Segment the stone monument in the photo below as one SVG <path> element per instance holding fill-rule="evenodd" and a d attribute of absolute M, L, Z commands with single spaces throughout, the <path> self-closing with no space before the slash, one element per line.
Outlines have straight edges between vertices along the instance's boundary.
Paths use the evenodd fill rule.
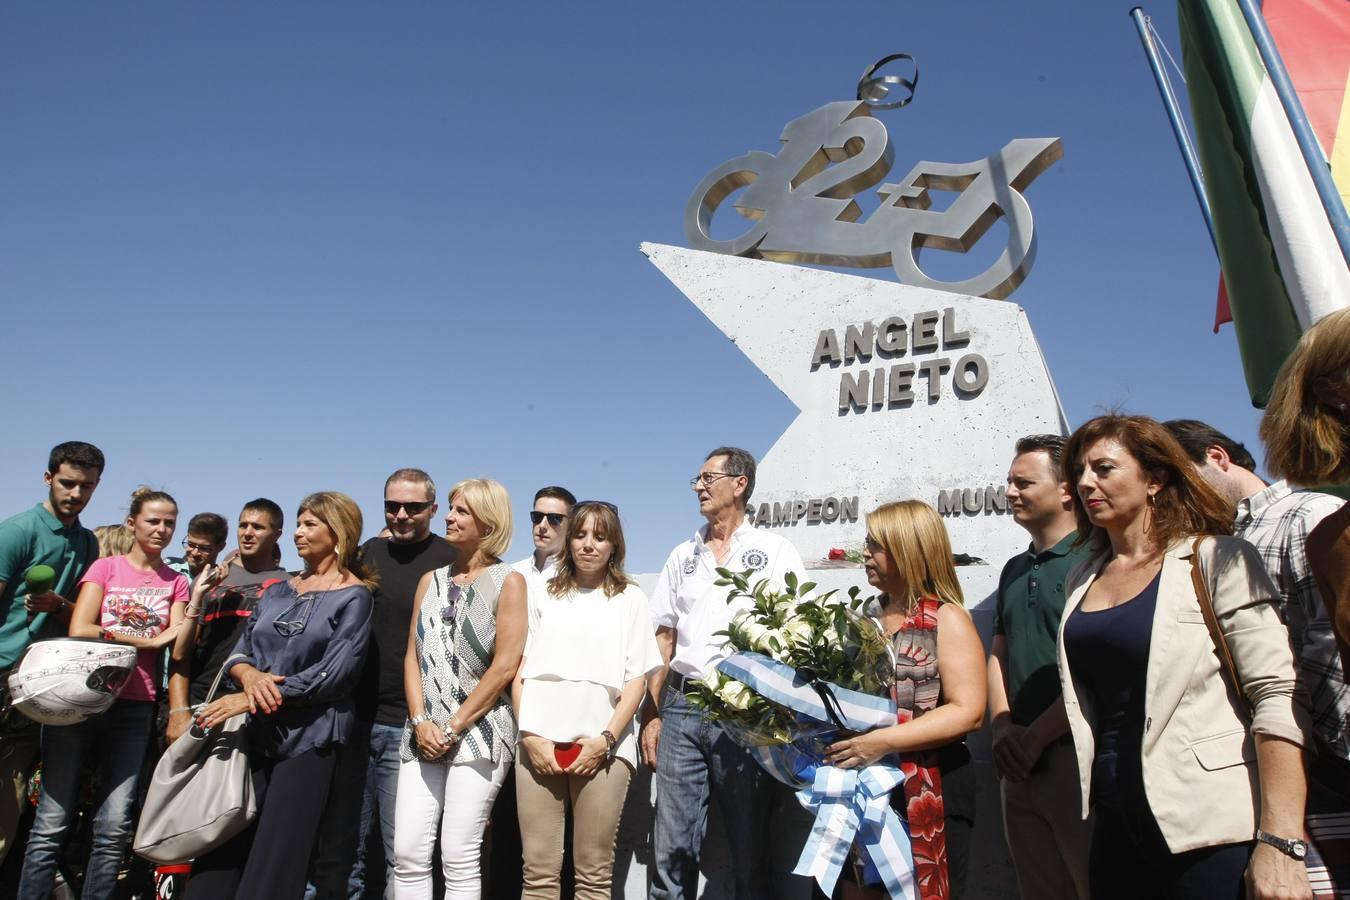
<path fill-rule="evenodd" d="M 1010 519 L 1002 488 L 1014 443 L 1022 435 L 1068 430 L 1049 371 L 1023 308 L 1004 300 L 1026 280 L 1037 246 L 1025 189 L 1063 154 L 1058 138 L 1016 139 L 981 160 L 960 164 L 918 162 L 899 181 L 885 182 L 895 156 L 888 132 L 872 111 L 905 104 L 883 102 L 896 84 L 912 89 L 917 80 L 873 75 L 871 67 L 860 85 L 858 100 L 827 103 L 784 127 L 777 154 L 754 149 L 713 169 L 695 189 L 685 209 L 685 231 L 691 249 L 644 243 L 640 249 L 797 407 L 799 414 L 760 462 L 750 516 L 755 526 L 779 531 L 794 543 L 822 589 L 867 585 L 860 567 L 849 561 L 862 546 L 865 512 L 889 500 L 926 499 L 945 517 L 955 552 L 969 563 L 958 568 L 968 605 L 987 640 L 998 574 L 1005 559 L 1024 549 L 1028 537 Z M 971 740 L 981 772 L 981 797 L 969 897 L 1016 896 L 1002 836 L 997 788 L 984 735 Z M 969 252 L 1001 218 L 1007 224 L 1007 245 L 987 269 L 955 282 L 931 277 L 920 264 L 923 249 Z M 747 221 L 742 232 L 730 238 L 713 238 L 713 217 L 728 204 Z M 810 268 L 800 264 L 893 269 L 898 282 Z M 708 840 L 706 897 L 723 897 L 715 841 Z M 645 874 L 638 861 L 627 867 L 626 897 L 644 897 Z M 621 842 L 637 838 L 631 827 L 644 819 L 632 796 Z M 874 186 L 881 202 L 866 216 L 856 198 Z M 935 210 L 933 191 L 956 192 L 947 207 Z"/>

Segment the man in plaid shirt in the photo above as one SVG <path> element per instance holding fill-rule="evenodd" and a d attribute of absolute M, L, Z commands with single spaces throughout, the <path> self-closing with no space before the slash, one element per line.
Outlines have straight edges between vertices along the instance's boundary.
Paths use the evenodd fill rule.
<path fill-rule="evenodd" d="M 1341 508 L 1342 499 L 1310 490 L 1294 490 L 1283 480 L 1267 485 L 1255 472 L 1256 464 L 1244 446 L 1202 422 L 1194 420 L 1175 420 L 1163 423 L 1175 435 L 1203 478 L 1237 508 L 1233 533 L 1256 547 L 1283 598 L 1282 611 L 1298 661 L 1314 728 L 1316 757 L 1310 761 L 1307 830 L 1315 845 L 1320 835 L 1338 840 L 1338 850 L 1350 825 L 1350 696 L 1330 620 L 1307 559 L 1305 544 L 1307 536 L 1323 518 Z M 1309 875 L 1315 894 L 1331 889 L 1350 890 L 1350 855 L 1332 860 L 1325 841 L 1320 859 L 1314 851 L 1309 855 Z"/>

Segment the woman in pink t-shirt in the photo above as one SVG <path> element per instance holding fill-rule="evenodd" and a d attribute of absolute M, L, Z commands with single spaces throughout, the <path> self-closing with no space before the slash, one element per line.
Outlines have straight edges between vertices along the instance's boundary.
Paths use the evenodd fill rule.
<path fill-rule="evenodd" d="M 178 506 L 169 494 L 141 487 L 132 496 L 127 523 L 136 543 L 127 555 L 99 558 L 83 577 L 69 631 L 71 637 L 110 640 L 139 648 L 138 664 L 108 712 L 74 725 L 42 728 L 43 781 L 40 799 L 28 844 L 18 896 L 26 900 L 49 897 L 62 845 L 75 821 L 84 766 L 96 759 L 99 785 L 89 860 L 85 869 L 84 900 L 112 897 L 117 889 L 117 871 L 133 831 L 133 815 L 140 769 L 151 737 L 157 685 L 156 674 L 158 652 L 173 641 L 181 627 L 188 594 L 188 579 L 165 566 L 160 555 L 173 536 Z"/>

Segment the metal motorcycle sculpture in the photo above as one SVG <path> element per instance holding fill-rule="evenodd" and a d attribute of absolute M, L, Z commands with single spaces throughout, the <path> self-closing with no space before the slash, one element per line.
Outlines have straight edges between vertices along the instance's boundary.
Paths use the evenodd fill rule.
<path fill-rule="evenodd" d="M 686 206 L 685 229 L 691 248 L 777 261 L 870 268 L 892 265 L 901 283 L 996 299 L 1006 298 L 1022 283 L 1033 264 L 1036 246 L 1031 211 L 1021 191 L 1063 155 L 1059 138 L 1015 139 L 990 157 L 964 164 L 918 162 L 902 180 L 880 185 L 881 205 L 864 220 L 855 196 L 885 179 L 893 164 L 894 152 L 885 126 L 872 115 L 865 101 L 834 101 L 790 122 L 783 130 L 778 154 L 753 151 L 725 162 L 704 177 Z M 962 252 L 971 250 L 999 217 L 1006 217 L 1010 239 L 1000 257 L 984 272 L 959 282 L 930 278 L 919 266 L 919 252 L 926 247 Z M 734 204 L 736 211 L 756 224 L 732 240 L 713 239 L 708 231 L 713 217 L 722 202 L 741 187 L 746 189 Z M 960 192 L 947 209 L 933 212 L 929 189 Z"/>

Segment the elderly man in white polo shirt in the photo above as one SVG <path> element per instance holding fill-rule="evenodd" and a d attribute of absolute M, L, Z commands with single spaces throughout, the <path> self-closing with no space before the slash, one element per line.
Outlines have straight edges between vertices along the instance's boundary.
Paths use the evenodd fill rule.
<path fill-rule="evenodd" d="M 754 488 L 756 463 L 752 455 L 738 448 L 722 447 L 712 451 L 691 483 L 707 523 L 670 553 L 650 599 L 658 640 L 666 666 L 651 678 L 649 703 L 644 704 L 641 743 L 644 762 L 656 771 L 657 794 L 650 900 L 692 900 L 697 896 L 698 860 L 705 829 L 710 792 L 716 790 L 725 823 L 738 899 L 810 895 L 810 881 L 787 874 L 791 861 L 769 872 L 770 851 L 768 834 L 771 808 L 789 791 L 771 778 L 715 724 L 686 702 L 685 685 L 706 676 L 726 653 L 718 631 L 726 628 L 738 606 L 727 604 L 728 588 L 716 586 L 718 568 L 752 572 L 752 580 L 766 577 L 782 581 L 789 571 L 801 576 L 805 569 L 796 548 L 782 537 L 751 526 L 744 514 Z M 786 853 L 794 862 L 801 843 Z M 803 813 L 793 819 L 810 823 Z"/>

